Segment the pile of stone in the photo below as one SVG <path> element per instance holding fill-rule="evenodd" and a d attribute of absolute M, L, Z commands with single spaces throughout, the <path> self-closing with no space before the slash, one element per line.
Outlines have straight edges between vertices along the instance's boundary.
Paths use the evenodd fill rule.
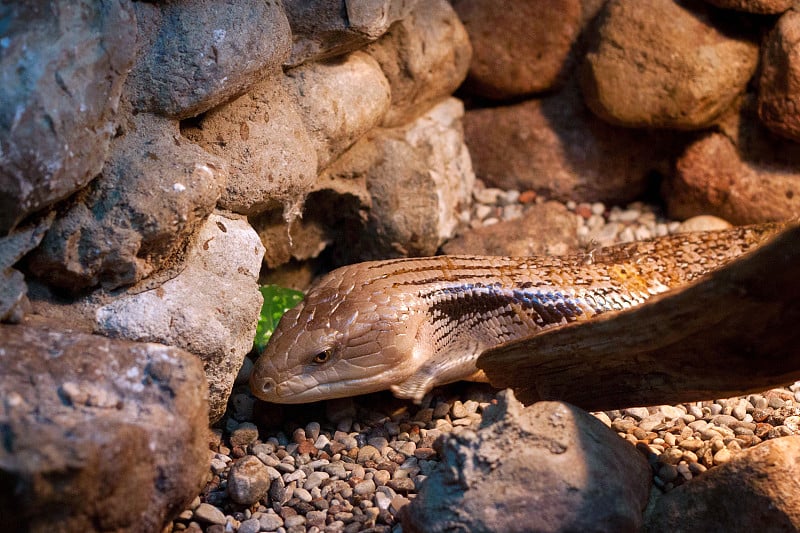
<path fill-rule="evenodd" d="M 304 288 L 318 270 L 358 260 L 473 250 L 481 236 L 512 227 L 493 254 L 565 253 L 573 249 L 675 231 L 673 225 L 638 202 L 645 194 L 659 192 L 672 220 L 710 213 L 735 224 L 788 218 L 800 212 L 800 124 L 797 39 L 800 16 L 790 0 L 559 0 L 544 7 L 528 1 L 359 0 L 342 3 L 185 0 L 170 2 L 61 0 L 48 3 L 13 3 L 3 8 L 0 49 L 0 319 L 2 326 L 0 385 L 0 469 L 6 482 L 0 500 L 0 530 L 36 520 L 41 529 L 60 523 L 117 530 L 141 527 L 141 508 L 149 509 L 147 525 L 167 521 L 186 507 L 206 480 L 206 469 L 182 466 L 205 453 L 198 413 L 208 411 L 211 424 L 221 420 L 252 340 L 262 301 L 257 285 L 270 280 Z M 386 500 L 325 499 L 347 528 L 346 512 L 389 527 Z M 219 518 L 202 498 L 191 512 Z M 171 458 L 182 475 L 166 476 L 165 457 Z M 73 345 L 92 355 L 94 366 L 68 347 Z M 680 483 L 665 466 L 663 485 Z M 200 358 L 204 372 L 191 371 L 190 357 Z M 657 448 L 674 430 L 647 441 Z M 207 400 L 185 390 L 208 391 Z M 153 419 L 155 406 L 168 412 Z"/>

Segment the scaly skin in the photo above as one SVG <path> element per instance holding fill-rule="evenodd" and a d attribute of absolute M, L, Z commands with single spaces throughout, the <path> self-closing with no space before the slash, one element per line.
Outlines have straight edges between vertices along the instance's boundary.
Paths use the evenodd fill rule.
<path fill-rule="evenodd" d="M 779 230 L 781 225 L 768 224 L 718 231 L 683 234 L 605 248 L 590 253 L 560 257 L 441 256 L 368 262 L 342 267 L 322 277 L 308 292 L 304 301 L 283 316 L 251 376 L 251 388 L 257 397 L 275 403 L 302 403 L 391 389 L 397 397 L 419 400 L 433 387 L 463 379 L 484 380 L 474 361 L 486 348 L 578 320 L 587 320 L 599 314 L 637 306 L 652 296 L 688 283 L 751 250 Z"/>

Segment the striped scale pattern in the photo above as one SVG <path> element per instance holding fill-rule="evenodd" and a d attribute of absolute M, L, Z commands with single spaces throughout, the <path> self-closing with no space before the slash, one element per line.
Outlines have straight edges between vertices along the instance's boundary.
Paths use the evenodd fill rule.
<path fill-rule="evenodd" d="M 461 379 L 483 379 L 475 366 L 476 359 L 486 348 L 578 320 L 587 320 L 599 314 L 633 307 L 660 293 L 686 284 L 752 249 L 781 228 L 771 224 L 720 231 L 682 234 L 606 248 L 572 256 L 552 257 L 439 256 L 367 262 L 342 267 L 323 277 L 310 289 L 303 303 L 283 316 L 267 348 L 258 361 L 251 380 L 253 392 L 262 399 L 280 403 L 297 403 L 366 393 L 389 388 L 398 396 L 420 400 L 432 387 Z"/>

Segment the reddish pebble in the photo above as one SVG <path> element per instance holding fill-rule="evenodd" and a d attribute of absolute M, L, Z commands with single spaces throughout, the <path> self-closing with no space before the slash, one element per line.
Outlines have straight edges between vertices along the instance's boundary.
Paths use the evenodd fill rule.
<path fill-rule="evenodd" d="M 591 205 L 586 203 L 582 203 L 576 206 L 575 212 L 580 216 L 585 219 L 591 218 L 592 212 Z"/>
<path fill-rule="evenodd" d="M 536 192 L 532 190 L 526 190 L 521 193 L 518 199 L 519 203 L 524 204 L 528 204 L 534 202 L 537 196 Z"/>
<path fill-rule="evenodd" d="M 298 446 L 297 451 L 299 454 L 303 454 L 316 455 L 318 451 L 314 445 L 314 441 L 311 439 L 306 439 L 299 443 Z"/>

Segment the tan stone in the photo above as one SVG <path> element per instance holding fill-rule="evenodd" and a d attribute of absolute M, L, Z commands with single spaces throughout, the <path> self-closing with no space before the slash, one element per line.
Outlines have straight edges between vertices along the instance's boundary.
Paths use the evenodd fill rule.
<path fill-rule="evenodd" d="M 763 49 L 758 99 L 758 114 L 762 121 L 775 133 L 800 142 L 800 11 L 792 10 L 785 13 L 780 19 L 765 41 Z"/>

